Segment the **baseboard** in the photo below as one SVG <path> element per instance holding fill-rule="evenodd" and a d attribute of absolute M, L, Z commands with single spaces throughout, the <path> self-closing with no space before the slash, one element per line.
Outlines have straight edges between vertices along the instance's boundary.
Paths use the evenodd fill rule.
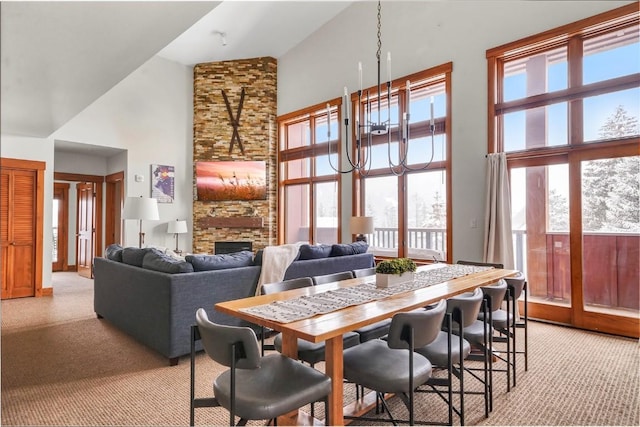
<path fill-rule="evenodd" d="M 77 272 L 77 265 L 67 265 L 64 271 L 69 272 Z"/>

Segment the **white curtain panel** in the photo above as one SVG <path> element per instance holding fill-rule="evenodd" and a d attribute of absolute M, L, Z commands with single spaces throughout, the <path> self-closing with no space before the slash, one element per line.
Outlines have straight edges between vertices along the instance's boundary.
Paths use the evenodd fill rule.
<path fill-rule="evenodd" d="M 484 255 L 484 262 L 495 263 L 502 263 L 506 269 L 514 269 L 514 262 L 511 217 L 511 203 L 507 162 L 505 153 L 492 153 L 487 156 L 486 197 Z"/>

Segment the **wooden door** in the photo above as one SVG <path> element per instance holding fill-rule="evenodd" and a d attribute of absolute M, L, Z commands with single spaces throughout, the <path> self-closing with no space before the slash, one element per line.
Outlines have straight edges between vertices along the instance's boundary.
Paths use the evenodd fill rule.
<path fill-rule="evenodd" d="M 122 234 L 122 221 L 121 214 L 123 206 L 124 196 L 124 172 L 121 171 L 105 177 L 106 186 L 105 207 L 105 247 L 114 244 L 122 244 L 124 240 Z"/>
<path fill-rule="evenodd" d="M 92 264 L 95 251 L 95 183 L 80 183 L 76 185 L 78 198 L 77 239 L 77 264 L 78 274 L 84 277 L 92 278 Z"/>
<path fill-rule="evenodd" d="M 35 271 L 36 261 L 35 245 L 37 228 L 36 227 L 37 172 L 33 170 L 2 168 L 0 172 L 1 189 L 0 194 L 0 252 L 2 253 L 1 268 L 2 287 L 1 298 L 3 299 L 36 296 L 36 275 Z"/>
<path fill-rule="evenodd" d="M 52 257 L 52 271 L 66 271 L 68 267 L 68 241 L 69 237 L 68 228 L 68 208 L 69 202 L 68 197 L 69 183 L 54 183 L 54 194 L 53 198 L 54 202 L 53 213 L 53 245 L 54 247 Z"/>

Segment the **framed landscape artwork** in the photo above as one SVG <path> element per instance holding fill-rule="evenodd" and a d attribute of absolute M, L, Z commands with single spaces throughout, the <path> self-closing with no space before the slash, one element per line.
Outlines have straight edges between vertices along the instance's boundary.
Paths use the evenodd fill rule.
<path fill-rule="evenodd" d="M 201 201 L 246 200 L 266 200 L 267 189 L 266 184 L 266 161 L 207 161 L 205 162 L 196 162 L 196 177 L 197 199 Z"/>
<path fill-rule="evenodd" d="M 151 164 L 151 197 L 157 199 L 157 203 L 173 203 L 174 199 L 174 189 L 175 171 L 173 166 Z"/>

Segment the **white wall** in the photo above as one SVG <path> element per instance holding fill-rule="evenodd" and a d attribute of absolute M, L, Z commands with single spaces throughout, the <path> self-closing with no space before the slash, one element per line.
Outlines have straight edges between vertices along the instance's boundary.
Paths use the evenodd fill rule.
<path fill-rule="evenodd" d="M 452 161 L 453 259 L 482 259 L 484 204 L 485 155 L 487 144 L 487 75 L 486 50 L 630 3 L 622 1 L 384 1 L 382 5 L 382 77 L 386 76 L 386 52 L 391 51 L 393 79 L 448 62 L 453 62 L 452 85 Z M 357 63 L 363 61 L 363 87 L 376 85 L 376 23 L 377 8 L 375 2 L 368 1 L 355 3 L 301 44 L 278 60 L 278 115 L 341 96 L 345 85 L 353 92 L 357 89 Z M 343 179 L 342 223 L 347 225 L 351 210 L 351 183 Z M 477 219 L 480 226 L 474 229 L 470 228 L 471 219 Z"/>
<path fill-rule="evenodd" d="M 53 141 L 50 139 L 34 138 L 6 135 L 0 135 L 0 157 L 46 162 L 46 167 L 44 174 L 44 192 L 43 251 L 42 288 L 48 288 L 52 287 L 52 261 L 53 239 L 50 230 L 52 229 L 53 193 Z"/>
<path fill-rule="evenodd" d="M 144 221 L 145 244 L 172 247 L 174 243 L 173 236 L 166 233 L 166 223 L 177 218 L 187 220 L 191 231 L 193 193 L 192 186 L 192 145 L 192 113 L 193 83 L 191 68 L 155 56 L 53 134 L 53 138 L 76 142 L 127 149 L 126 157 L 119 155 L 109 159 L 104 170 L 105 174 L 113 173 L 121 170 L 125 170 L 125 191 L 127 196 L 151 196 L 151 164 L 171 165 L 175 167 L 175 200 L 172 204 L 159 203 L 160 221 Z M 125 225 L 125 245 L 137 246 L 139 226 L 138 221 L 126 220 Z M 181 249 L 191 250 L 191 233 L 180 236 Z M 145 178 L 143 182 L 135 182 L 134 177 L 137 173 Z"/>

